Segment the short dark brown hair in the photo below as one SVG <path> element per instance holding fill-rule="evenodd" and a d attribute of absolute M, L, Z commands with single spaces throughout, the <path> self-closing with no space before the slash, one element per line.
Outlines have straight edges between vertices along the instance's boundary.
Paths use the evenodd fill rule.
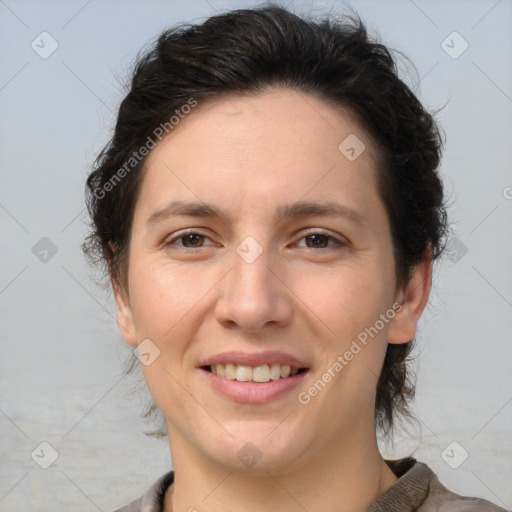
<path fill-rule="evenodd" d="M 389 217 L 393 243 L 397 282 L 400 287 L 407 285 L 413 267 L 430 255 L 434 261 L 442 252 L 447 226 L 442 183 L 437 170 L 440 162 L 442 143 L 439 127 L 411 90 L 398 76 L 397 62 L 387 47 L 369 37 L 366 28 L 357 15 L 344 16 L 339 19 L 329 16 L 321 20 L 300 17 L 279 6 L 269 4 L 261 8 L 236 10 L 214 16 L 197 25 L 182 25 L 164 31 L 153 45 L 137 58 L 129 92 L 121 103 L 113 137 L 98 157 L 87 181 L 87 203 L 92 222 L 92 229 L 83 247 L 91 262 L 104 264 L 113 281 L 126 290 L 128 246 L 134 210 L 143 174 L 145 158 L 140 158 L 139 150 L 155 137 L 155 127 L 170 126 L 170 118 L 192 99 L 200 103 L 223 94 L 258 92 L 269 86 L 282 86 L 314 95 L 341 107 L 352 114 L 371 137 L 380 160 L 377 172 L 378 187 Z M 413 340 L 405 344 L 389 344 L 377 387 L 376 404 L 376 425 L 388 434 L 393 426 L 394 413 L 410 416 L 408 404 L 415 392 L 408 365 Z"/>

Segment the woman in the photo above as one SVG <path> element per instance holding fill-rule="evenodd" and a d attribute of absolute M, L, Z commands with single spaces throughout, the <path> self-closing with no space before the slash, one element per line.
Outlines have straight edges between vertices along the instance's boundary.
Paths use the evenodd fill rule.
<path fill-rule="evenodd" d="M 437 172 L 442 144 L 436 123 L 398 76 L 389 50 L 369 38 L 360 20 L 312 22 L 273 5 L 258 9 L 234 11 L 208 19 L 204 24 L 167 30 L 135 66 L 131 90 L 120 107 L 115 133 L 88 179 L 88 202 L 94 228 L 85 247 L 90 256 L 102 256 L 109 272 L 117 304 L 118 325 L 127 344 L 137 347 L 148 389 L 165 418 L 174 467 L 144 495 L 119 511 L 321 511 L 504 510 L 486 501 L 458 496 L 443 487 L 428 467 L 412 458 L 385 462 L 377 447 L 376 428 L 390 434 L 396 415 L 408 415 L 408 401 L 414 394 L 407 367 L 407 356 L 430 291 L 432 265 L 442 252 L 446 223 L 442 184 Z"/>

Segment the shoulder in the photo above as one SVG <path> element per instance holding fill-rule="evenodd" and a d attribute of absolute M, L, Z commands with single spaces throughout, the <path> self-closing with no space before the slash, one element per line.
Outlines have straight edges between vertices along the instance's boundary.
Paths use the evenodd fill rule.
<path fill-rule="evenodd" d="M 174 471 L 169 471 L 152 484 L 153 485 L 140 497 L 131 502 L 127 505 L 116 510 L 115 512 L 162 512 L 165 493 L 167 489 L 174 481 Z"/>
<path fill-rule="evenodd" d="M 481 498 L 474 497 L 462 496 L 451 491 L 442 484 L 434 473 L 432 473 L 429 492 L 424 504 L 418 510 L 418 512 L 502 512 L 507 512 L 507 510 Z"/>
<path fill-rule="evenodd" d="M 386 462 L 398 478 L 395 484 L 378 497 L 368 508 L 366 512 L 408 512 L 412 511 L 425 512 L 506 512 L 508 511 L 486 500 L 458 495 L 443 486 L 433 471 L 426 464 L 416 461 L 412 456 L 404 459 Z"/>

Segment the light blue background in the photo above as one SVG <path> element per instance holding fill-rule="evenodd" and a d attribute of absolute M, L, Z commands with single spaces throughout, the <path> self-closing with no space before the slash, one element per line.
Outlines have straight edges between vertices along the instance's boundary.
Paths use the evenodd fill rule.
<path fill-rule="evenodd" d="M 92 161 L 109 138 L 123 90 L 120 85 L 137 51 L 165 28 L 179 21 L 200 21 L 220 10 L 256 5 L 252 2 L 211 0 L 129 2 L 103 1 L 35 2 L 0 0 L 0 106 L 1 176 L 0 209 L 2 263 L 0 267 L 0 511 L 110 511 L 139 495 L 171 465 L 167 441 L 145 437 L 138 417 L 139 395 L 134 379 L 122 378 L 123 361 L 130 353 L 116 330 L 112 298 L 93 283 L 94 274 L 85 266 L 80 247 L 85 231 L 84 182 Z M 355 1 L 350 4 L 387 45 L 404 51 L 416 64 L 421 81 L 418 94 L 428 108 L 446 107 L 438 117 L 448 137 L 442 171 L 453 206 L 450 210 L 456 235 L 469 251 L 456 263 L 447 259 L 437 271 L 432 300 L 420 325 L 416 413 L 422 425 L 422 433 L 413 429 L 408 440 L 399 432 L 394 446 L 383 446 L 385 456 L 398 458 L 411 454 L 430 465 L 446 486 L 459 493 L 481 496 L 507 508 L 512 508 L 512 335 L 512 188 L 512 54 L 512 5 L 511 1 L 403 1 Z M 58 459 L 46 470 L 36 465 L 30 454 L 44 440 L 58 451 Z M 441 459 L 441 452 L 455 440 L 470 454 L 458 469 L 452 469 Z M 42 31 L 50 33 L 60 46 L 48 59 L 42 59 L 30 46 Z M 470 44 L 457 60 L 446 54 L 440 43 L 455 30 Z M 57 246 L 57 254 L 44 264 L 32 252 L 32 247 L 45 235 Z M 291 2 L 298 13 L 306 5 L 321 15 L 327 6 L 344 7 L 342 2 Z"/>

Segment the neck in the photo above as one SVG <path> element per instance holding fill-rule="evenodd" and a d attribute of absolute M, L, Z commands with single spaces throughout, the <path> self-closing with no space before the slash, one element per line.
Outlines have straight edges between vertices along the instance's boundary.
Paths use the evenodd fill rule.
<path fill-rule="evenodd" d="M 394 484 L 397 479 L 380 455 L 374 431 L 362 433 L 360 429 L 357 438 L 352 437 L 349 442 L 327 447 L 312 457 L 294 462 L 285 468 L 254 471 L 256 466 L 248 473 L 221 467 L 202 457 L 182 438 L 171 443 L 175 477 L 174 485 L 166 493 L 164 512 L 219 512 L 227 510 L 243 510 L 247 512 L 260 512 L 270 510 L 285 510 L 293 512 L 334 512 L 340 510 L 341 503 L 345 512 L 362 512 L 383 492 Z"/>

